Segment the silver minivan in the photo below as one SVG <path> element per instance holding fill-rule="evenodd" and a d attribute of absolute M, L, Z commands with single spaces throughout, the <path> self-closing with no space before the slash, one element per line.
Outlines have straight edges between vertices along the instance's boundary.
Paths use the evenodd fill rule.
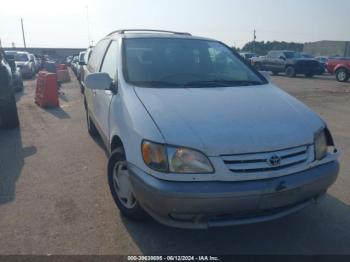
<path fill-rule="evenodd" d="M 108 166 L 108 176 L 111 193 L 122 214 L 133 219 L 143 219 L 147 213 L 163 224 L 186 228 L 203 228 L 261 222 L 285 216 L 319 200 L 336 179 L 339 171 L 338 152 L 326 123 L 306 106 L 274 85 L 267 74 L 259 72 L 246 63 L 236 52 L 221 42 L 184 33 L 152 30 L 121 30 L 110 33 L 97 44 L 87 66 L 85 101 L 88 131 L 93 136 L 100 135 L 110 154 Z"/>

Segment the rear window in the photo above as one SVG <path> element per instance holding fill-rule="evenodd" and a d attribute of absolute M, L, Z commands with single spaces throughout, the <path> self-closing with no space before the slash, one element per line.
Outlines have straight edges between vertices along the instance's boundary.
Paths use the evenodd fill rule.
<path fill-rule="evenodd" d="M 27 54 L 19 53 L 18 52 L 15 56 L 15 61 L 22 62 L 30 61 L 29 60 L 29 58 Z"/>

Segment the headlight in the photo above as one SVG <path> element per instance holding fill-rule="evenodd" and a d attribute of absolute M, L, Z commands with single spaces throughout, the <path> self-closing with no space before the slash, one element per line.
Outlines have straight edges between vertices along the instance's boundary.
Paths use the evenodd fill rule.
<path fill-rule="evenodd" d="M 315 158 L 316 160 L 320 160 L 324 158 L 326 156 L 328 148 L 326 134 L 324 129 L 315 134 Z"/>
<path fill-rule="evenodd" d="M 147 141 L 142 142 L 142 153 L 145 164 L 151 168 L 155 170 L 163 172 L 180 173 L 213 173 L 213 168 L 208 158 L 202 153 L 198 151 L 186 148 L 180 147 L 167 146 L 162 144 L 155 143 Z"/>
<path fill-rule="evenodd" d="M 166 148 L 165 146 L 161 144 L 144 141 L 142 144 L 142 151 L 143 159 L 146 165 L 152 169 L 159 171 L 163 171 L 163 172 L 168 170 L 168 165 L 166 153 Z"/>

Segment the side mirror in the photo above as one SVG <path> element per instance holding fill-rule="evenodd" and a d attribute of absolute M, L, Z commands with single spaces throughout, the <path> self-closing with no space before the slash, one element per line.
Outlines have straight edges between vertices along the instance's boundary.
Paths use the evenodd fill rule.
<path fill-rule="evenodd" d="M 80 60 L 79 65 L 83 66 L 87 64 L 83 61 L 81 61 Z"/>
<path fill-rule="evenodd" d="M 112 86 L 113 82 L 113 81 L 107 73 L 94 73 L 86 76 L 85 80 L 85 84 L 87 88 L 94 90 L 110 90 Z"/>
<path fill-rule="evenodd" d="M 260 74 L 263 75 L 264 78 L 270 83 L 272 80 L 270 75 L 269 72 L 265 71 L 259 71 Z"/>
<path fill-rule="evenodd" d="M 283 56 L 281 56 L 278 58 L 285 61 L 287 59 Z"/>

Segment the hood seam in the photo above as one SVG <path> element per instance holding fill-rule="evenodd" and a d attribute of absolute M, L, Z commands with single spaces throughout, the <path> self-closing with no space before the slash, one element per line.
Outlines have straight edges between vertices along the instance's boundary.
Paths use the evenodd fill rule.
<path fill-rule="evenodd" d="M 158 130 L 164 141 L 166 144 L 166 140 L 164 135 L 161 131 L 160 127 L 157 124 L 155 120 L 150 113 L 143 102 L 138 95 L 135 89 L 135 86 L 132 86 L 134 92 L 136 96 L 140 102 L 143 106 L 147 113 L 150 117 Z"/>

